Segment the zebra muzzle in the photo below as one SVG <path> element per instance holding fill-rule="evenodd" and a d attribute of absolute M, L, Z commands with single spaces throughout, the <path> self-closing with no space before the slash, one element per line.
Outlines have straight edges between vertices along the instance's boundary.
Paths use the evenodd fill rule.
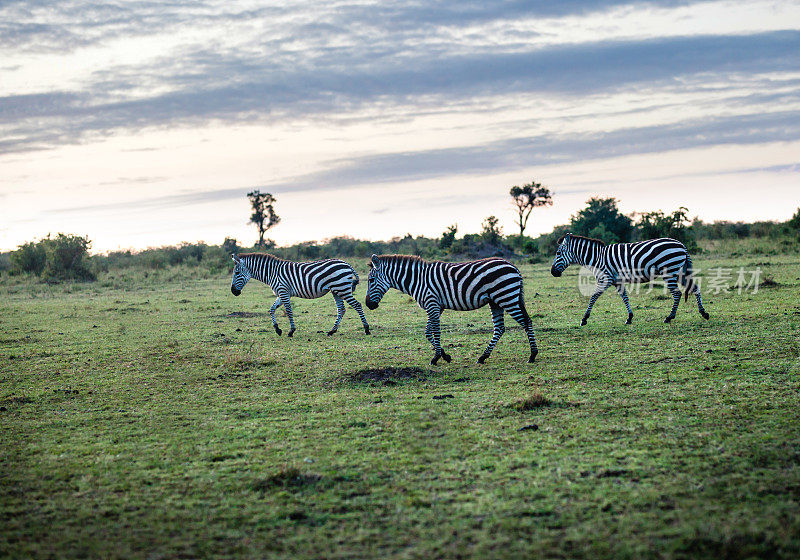
<path fill-rule="evenodd" d="M 241 294 L 241 290 L 237 289 L 236 288 L 232 286 L 231 289 L 231 291 L 234 296 L 238 296 Z"/>
<path fill-rule="evenodd" d="M 377 309 L 379 305 L 377 302 L 374 302 L 368 299 L 365 300 L 365 305 L 366 305 L 368 309 L 373 310 Z"/>
<path fill-rule="evenodd" d="M 552 266 L 551 271 L 552 276 L 556 277 L 560 277 L 562 275 L 562 271 L 557 270 L 554 266 L 553 268 Z"/>

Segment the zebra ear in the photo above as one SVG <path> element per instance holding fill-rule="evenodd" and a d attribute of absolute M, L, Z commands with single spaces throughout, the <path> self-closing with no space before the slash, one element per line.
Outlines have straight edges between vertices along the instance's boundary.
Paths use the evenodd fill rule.
<path fill-rule="evenodd" d="M 375 254 L 374 253 L 371 257 L 371 264 L 375 266 L 379 265 L 378 264 L 378 256 Z"/>
<path fill-rule="evenodd" d="M 235 254 L 231 254 L 231 257 L 234 262 L 238 264 L 239 264 L 240 261 L 237 255 Z"/>

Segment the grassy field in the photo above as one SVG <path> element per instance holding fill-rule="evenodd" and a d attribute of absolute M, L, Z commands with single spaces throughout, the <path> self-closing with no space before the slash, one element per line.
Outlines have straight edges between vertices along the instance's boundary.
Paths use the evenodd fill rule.
<path fill-rule="evenodd" d="M 671 325 L 661 323 L 671 304 L 658 290 L 631 296 L 636 316 L 630 327 L 619 296 L 610 291 L 598 301 L 588 327 L 577 327 L 587 301 L 576 289 L 576 269 L 552 279 L 548 264 L 521 266 L 541 354 L 530 366 L 524 333 L 507 317 L 509 329 L 485 366 L 474 364 L 491 336 L 490 310 L 443 314 L 443 344 L 454 362 L 429 367 L 432 352 L 423 335 L 425 315 L 407 296 L 390 291 L 378 310 L 366 313 L 374 334 L 365 337 L 356 314 L 350 308 L 337 335 L 324 336 L 336 316 L 332 299 L 293 300 L 298 328 L 294 339 L 275 336 L 267 313 L 272 293 L 253 280 L 238 299 L 231 296 L 228 276 L 193 277 L 193 269 L 105 274 L 95 283 L 53 286 L 7 278 L 0 287 L 0 556 L 15 558 L 288 558 L 707 558 L 798 557 L 800 548 L 800 256 L 714 259 L 696 257 L 695 267 L 761 268 L 775 283 L 754 293 L 706 293 L 710 321 L 702 320 L 690 300 Z M 364 300 L 366 273 L 364 259 L 357 297 Z"/>

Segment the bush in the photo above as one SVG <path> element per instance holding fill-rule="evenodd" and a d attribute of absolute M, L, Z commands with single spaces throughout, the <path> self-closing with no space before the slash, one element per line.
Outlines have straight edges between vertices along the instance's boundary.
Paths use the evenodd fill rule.
<path fill-rule="evenodd" d="M 587 201 L 587 207 L 572 216 L 570 225 L 572 233 L 585 236 L 599 238 L 607 243 L 628 242 L 632 240 L 634 229 L 631 218 L 619 212 L 616 198 L 592 198 Z"/>
<path fill-rule="evenodd" d="M 95 280 L 95 275 L 88 266 L 88 252 L 91 242 L 87 237 L 59 233 L 54 239 L 46 238 L 43 242 L 46 255 L 46 262 L 42 275 L 52 281 L 58 281 L 71 279 L 76 280 Z"/>
<path fill-rule="evenodd" d="M 95 280 L 95 275 L 89 266 L 88 250 L 91 244 L 90 240 L 86 237 L 59 233 L 55 238 L 47 237 L 37 242 L 26 242 L 10 255 L 10 261 L 12 273 L 28 273 L 41 276 L 49 281 L 54 282 L 65 280 Z"/>
<path fill-rule="evenodd" d="M 10 255 L 11 270 L 13 274 L 26 273 L 40 275 L 44 269 L 47 258 L 43 240 L 38 242 L 26 242 Z"/>
<path fill-rule="evenodd" d="M 542 235 L 538 238 L 536 240 L 539 246 L 539 253 L 545 255 L 554 255 L 557 248 L 557 243 L 561 236 L 571 231 L 571 225 L 561 225 L 555 227 L 551 233 Z"/>
<path fill-rule="evenodd" d="M 11 269 L 11 252 L 7 252 L 3 253 L 0 253 L 0 272 L 7 271 Z"/>

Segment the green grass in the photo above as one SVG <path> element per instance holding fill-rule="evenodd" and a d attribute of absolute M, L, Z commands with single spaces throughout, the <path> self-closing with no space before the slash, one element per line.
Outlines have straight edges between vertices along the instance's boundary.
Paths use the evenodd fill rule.
<path fill-rule="evenodd" d="M 671 304 L 657 292 L 630 294 L 636 317 L 630 327 L 620 298 L 611 291 L 599 300 L 587 327 L 577 327 L 587 301 L 576 291 L 576 270 L 552 279 L 548 264 L 523 266 L 527 301 L 541 350 L 536 364 L 528 365 L 525 335 L 507 316 L 508 331 L 485 366 L 474 364 L 491 336 L 489 310 L 443 314 L 443 343 L 454 363 L 429 366 L 432 351 L 423 335 L 425 315 L 407 296 L 391 291 L 376 311 L 366 313 L 374 335 L 364 336 L 357 315 L 350 308 L 337 335 L 325 336 L 336 314 L 332 299 L 293 300 L 298 331 L 293 339 L 275 336 L 267 313 L 272 294 L 254 280 L 237 299 L 230 294 L 228 276 L 192 277 L 192 269 L 102 274 L 96 283 L 53 286 L 5 277 L 0 295 L 0 557 L 192 558 L 197 557 L 262 558 L 523 558 L 697 558 L 797 557 L 800 552 L 800 260 L 797 256 L 712 260 L 702 255 L 694 260 L 696 268 L 759 266 L 779 284 L 752 294 L 724 293 L 705 297 L 712 321 L 701 320 L 690 300 L 671 325 L 661 323 Z M 363 301 L 365 280 L 356 294 Z"/>

